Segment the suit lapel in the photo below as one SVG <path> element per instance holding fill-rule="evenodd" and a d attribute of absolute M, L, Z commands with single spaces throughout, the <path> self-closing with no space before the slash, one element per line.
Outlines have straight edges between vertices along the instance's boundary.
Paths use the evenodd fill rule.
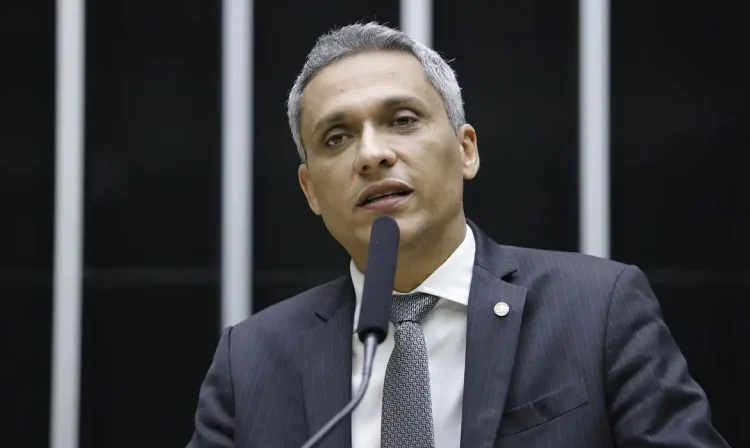
<path fill-rule="evenodd" d="M 492 241 L 470 222 L 477 242 L 477 250 L 468 307 L 468 315 L 461 444 L 465 448 L 493 447 L 504 407 L 513 369 L 526 295 L 526 289 L 502 280 L 516 271 L 516 265 L 503 251 L 501 247 Z M 510 310 L 505 316 L 496 315 L 494 308 L 500 302 L 507 304 Z"/>
<path fill-rule="evenodd" d="M 327 298 L 328 305 L 316 311 L 316 315 L 322 322 L 302 336 L 302 357 L 305 361 L 302 369 L 305 407 L 310 438 L 350 402 L 351 398 L 351 370 L 354 305 L 355 301 L 350 279 L 346 276 L 332 293 L 333 297 Z M 347 417 L 317 446 L 321 448 L 351 448 L 351 420 Z"/>

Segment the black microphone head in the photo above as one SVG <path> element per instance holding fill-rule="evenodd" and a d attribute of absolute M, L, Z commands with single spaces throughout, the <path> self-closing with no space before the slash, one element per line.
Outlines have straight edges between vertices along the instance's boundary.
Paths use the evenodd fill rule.
<path fill-rule="evenodd" d="M 368 334 L 376 334 L 379 344 L 387 337 L 392 293 L 394 285 L 400 234 L 399 228 L 394 219 L 388 216 L 381 216 L 376 219 L 372 225 L 369 249 L 357 331 L 360 341 L 364 340 Z"/>

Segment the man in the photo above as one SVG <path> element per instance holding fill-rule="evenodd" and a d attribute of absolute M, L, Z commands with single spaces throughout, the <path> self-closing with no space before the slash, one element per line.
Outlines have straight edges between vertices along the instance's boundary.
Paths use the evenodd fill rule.
<path fill-rule="evenodd" d="M 643 274 L 637 268 L 592 257 L 498 245 L 465 217 L 462 205 L 463 182 L 476 176 L 480 165 L 476 130 L 465 122 L 460 90 L 451 67 L 436 53 L 395 30 L 374 23 L 344 27 L 319 38 L 288 97 L 289 124 L 302 161 L 297 175 L 312 212 L 321 216 L 330 234 L 351 254 L 350 275 L 314 288 L 267 309 L 224 332 L 199 396 L 195 432 L 189 447 L 299 447 L 347 404 L 359 384 L 364 349 L 354 333 L 357 324 L 371 225 L 376 217 L 387 214 L 395 219 L 401 231 L 390 334 L 377 353 L 370 387 L 359 407 L 319 446 L 332 448 L 415 447 L 722 447 L 727 445 L 711 424 L 707 398 L 688 373 L 686 362 L 661 319 L 659 306 Z"/>

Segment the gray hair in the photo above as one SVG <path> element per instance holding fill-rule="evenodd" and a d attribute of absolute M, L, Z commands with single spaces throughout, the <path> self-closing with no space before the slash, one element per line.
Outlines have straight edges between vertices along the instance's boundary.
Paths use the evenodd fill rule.
<path fill-rule="evenodd" d="M 324 68 L 330 64 L 345 57 L 366 51 L 381 50 L 392 50 L 410 53 L 420 62 L 427 80 L 442 98 L 448 118 L 455 131 L 466 122 L 461 93 L 454 71 L 438 53 L 422 44 L 414 41 L 405 33 L 379 24 L 375 22 L 364 24 L 353 24 L 331 31 L 320 37 L 307 57 L 306 61 L 289 94 L 287 105 L 287 113 L 291 132 L 302 162 L 306 163 L 306 154 L 302 143 L 300 127 L 302 108 L 302 92 L 311 79 Z"/>

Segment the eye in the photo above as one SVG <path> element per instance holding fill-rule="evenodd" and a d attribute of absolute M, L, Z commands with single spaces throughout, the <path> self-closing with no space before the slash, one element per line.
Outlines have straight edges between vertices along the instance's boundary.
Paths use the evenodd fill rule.
<path fill-rule="evenodd" d="M 341 133 L 337 133 L 339 134 L 334 134 L 327 138 L 325 142 L 326 147 L 327 146 L 335 146 L 342 143 L 343 142 L 349 138 L 349 136 L 345 134 Z"/>
<path fill-rule="evenodd" d="M 394 119 L 392 123 L 393 126 L 402 128 L 409 127 L 417 121 L 417 118 L 411 115 L 403 115 Z"/>

